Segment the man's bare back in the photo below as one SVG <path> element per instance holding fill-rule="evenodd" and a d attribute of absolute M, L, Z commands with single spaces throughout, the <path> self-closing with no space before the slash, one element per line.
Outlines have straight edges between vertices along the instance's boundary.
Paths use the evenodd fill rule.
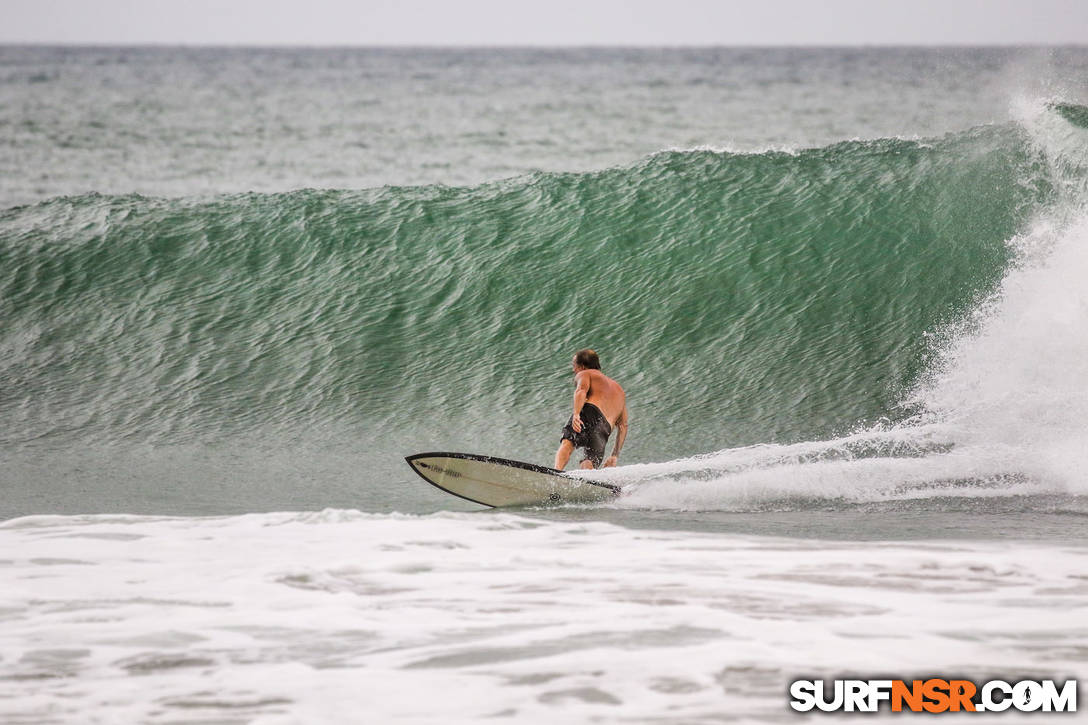
<path fill-rule="evenodd" d="M 599 359 L 593 350 L 582 350 L 577 353 L 571 363 L 575 376 L 575 389 L 572 415 L 563 432 L 563 437 L 555 458 L 555 468 L 561 470 L 565 467 L 574 448 L 583 448 L 587 453 L 580 467 L 586 468 L 615 466 L 626 437 L 628 421 L 625 392 L 618 383 L 601 372 Z M 603 458 L 605 445 L 614 426 L 618 431 L 612 454 L 608 459 Z"/>
<path fill-rule="evenodd" d="M 610 425 L 614 425 L 625 408 L 625 391 L 618 383 L 598 370 L 589 369 L 579 372 L 576 376 L 576 386 L 581 376 L 588 378 L 588 389 L 586 402 L 595 405 L 604 415 Z"/>

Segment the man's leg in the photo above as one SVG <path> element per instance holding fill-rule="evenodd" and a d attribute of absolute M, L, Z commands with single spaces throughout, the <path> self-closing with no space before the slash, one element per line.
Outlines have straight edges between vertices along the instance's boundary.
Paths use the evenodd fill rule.
<path fill-rule="evenodd" d="M 580 467 L 582 469 L 594 469 L 595 467 L 593 461 L 587 458 L 581 462 Z"/>
<path fill-rule="evenodd" d="M 556 453 L 554 467 L 559 470 L 563 470 L 567 464 L 574 447 L 573 443 L 569 440 L 563 439 Z"/>

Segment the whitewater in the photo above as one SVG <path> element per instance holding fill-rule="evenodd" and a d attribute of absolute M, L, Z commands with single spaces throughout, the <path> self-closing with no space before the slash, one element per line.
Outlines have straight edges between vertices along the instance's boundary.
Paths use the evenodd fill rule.
<path fill-rule="evenodd" d="M 789 722 L 789 682 L 815 678 L 1083 679 L 1088 642 L 1088 291 L 1088 55 L 1083 49 L 429 50 L 6 49 L 0 49 L 0 122 L 15 142 L 0 148 L 0 722 L 24 723 L 598 722 Z M 624 494 L 609 504 L 493 511 L 450 497 L 416 479 L 402 457 L 423 450 L 460 450 L 549 463 L 570 401 L 569 353 L 588 344 L 628 390 L 632 431 L 619 468 L 579 474 L 621 485 Z M 1039 720 L 1009 712 L 972 721 Z"/>
<path fill-rule="evenodd" d="M 1074 675 L 1084 662 L 1087 551 L 1081 546 L 1059 548 L 997 543 L 853 544 L 670 532 L 642 532 L 602 523 L 564 524 L 505 514 L 396 516 L 333 511 L 196 519 L 155 519 L 113 516 L 17 519 L 0 527 L 0 540 L 20 557 L 5 567 L 3 648 L 6 674 L 0 710 L 7 722 L 292 722 L 340 721 L 469 722 L 480 718 L 547 723 L 563 712 L 582 721 L 656 719 L 671 722 L 791 722 L 797 716 L 784 707 L 785 681 L 805 675 L 933 673 L 935 667 L 982 679 L 998 675 Z"/>

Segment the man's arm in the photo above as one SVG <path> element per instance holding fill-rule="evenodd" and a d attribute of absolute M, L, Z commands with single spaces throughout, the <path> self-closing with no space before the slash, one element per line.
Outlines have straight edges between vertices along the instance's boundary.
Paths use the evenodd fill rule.
<path fill-rule="evenodd" d="M 575 432 L 580 432 L 582 428 L 582 423 L 580 417 L 580 412 L 588 396 L 590 385 L 590 376 L 588 371 L 582 371 L 576 375 L 575 379 L 576 383 L 576 388 L 574 393 L 572 423 L 572 427 Z"/>
<path fill-rule="evenodd" d="M 626 437 L 628 426 L 628 413 L 626 403 L 619 417 L 616 422 L 617 431 L 617 435 L 611 456 L 605 461 L 602 467 L 611 467 L 617 464 L 618 458 Z"/>

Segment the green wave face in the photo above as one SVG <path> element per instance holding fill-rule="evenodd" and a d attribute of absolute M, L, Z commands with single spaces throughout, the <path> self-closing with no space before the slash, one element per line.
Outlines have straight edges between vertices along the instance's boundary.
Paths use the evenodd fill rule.
<path fill-rule="evenodd" d="M 1051 172 L 1018 126 L 984 127 L 937 140 L 849 142 L 796 153 L 662 152 L 635 166 L 587 174 L 541 174 L 470 188 L 394 188 L 172 200 L 92 195 L 57 199 L 0 213 L 0 415 L 10 422 L 0 433 L 8 446 L 35 440 L 202 441 L 253 431 L 289 436 L 300 430 L 355 435 L 398 428 L 473 440 L 477 448 L 517 455 L 556 437 L 570 401 L 569 356 L 581 346 L 598 349 L 605 369 L 627 387 L 635 435 L 629 450 L 645 461 L 759 442 L 809 440 L 833 435 L 861 422 L 906 415 L 896 404 L 927 365 L 928 333 L 962 316 L 998 284 L 1013 255 L 1007 243 L 1055 194 Z"/>

